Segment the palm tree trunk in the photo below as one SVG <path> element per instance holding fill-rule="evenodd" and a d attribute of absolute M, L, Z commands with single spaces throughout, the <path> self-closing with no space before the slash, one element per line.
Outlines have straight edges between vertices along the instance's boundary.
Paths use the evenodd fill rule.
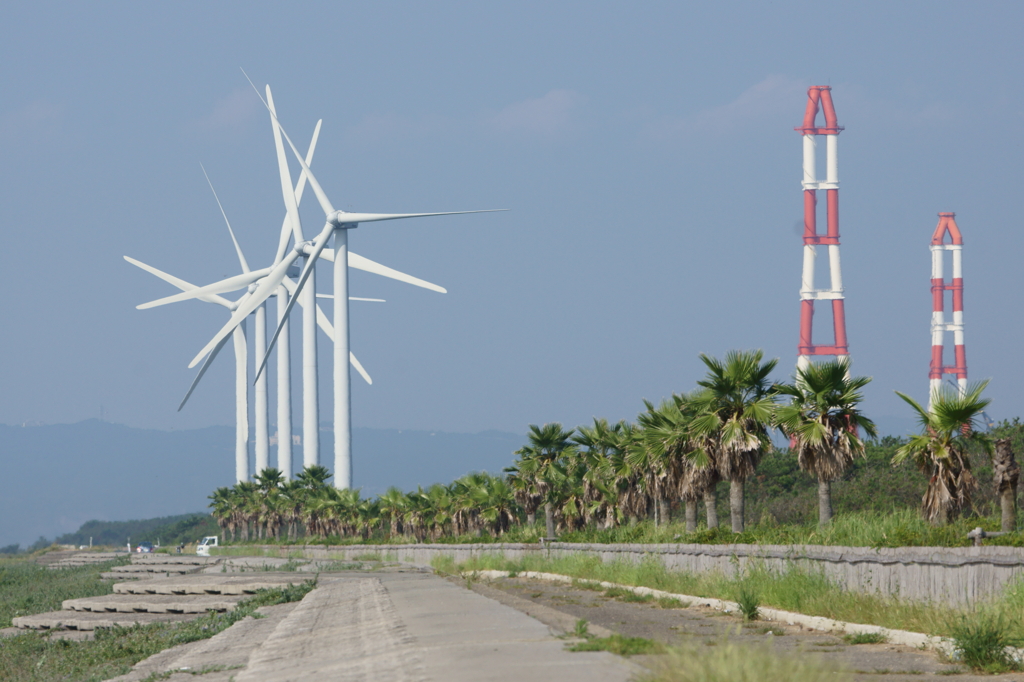
<path fill-rule="evenodd" d="M 553 509 L 551 502 L 547 502 L 544 507 L 545 511 L 546 534 L 546 538 L 551 539 L 555 538 L 555 529 Z"/>
<path fill-rule="evenodd" d="M 744 488 L 745 481 L 741 479 L 732 479 L 730 487 L 730 512 L 732 529 L 734 533 L 740 533 L 744 532 Z"/>
<path fill-rule="evenodd" d="M 684 500 L 685 514 L 685 525 L 687 533 L 692 533 L 696 531 L 698 510 L 697 509 L 697 500 L 688 498 Z"/>
<path fill-rule="evenodd" d="M 527 513 L 527 525 L 533 527 L 536 523 L 536 511 L 532 511 Z"/>
<path fill-rule="evenodd" d="M 819 526 L 826 526 L 832 521 L 833 512 L 831 494 L 831 482 L 826 480 L 819 479 L 818 486 L 819 516 Z"/>
<path fill-rule="evenodd" d="M 711 485 L 704 493 L 704 499 L 706 511 L 707 525 L 708 529 L 717 528 L 719 524 L 717 513 L 717 497 L 715 487 Z"/>
<path fill-rule="evenodd" d="M 1002 491 L 1000 496 L 1001 508 L 1001 530 L 1005 532 L 1012 532 L 1016 526 L 1016 489 L 1007 488 Z"/>
<path fill-rule="evenodd" d="M 660 498 L 657 500 L 658 510 L 658 525 L 666 525 L 670 522 L 671 512 L 669 501 L 664 498 Z"/>
<path fill-rule="evenodd" d="M 1020 467 L 1016 462 L 1010 438 L 997 439 L 993 458 L 994 482 L 1000 498 L 1001 510 L 1001 530 L 1008 533 L 1016 529 L 1016 498 Z"/>

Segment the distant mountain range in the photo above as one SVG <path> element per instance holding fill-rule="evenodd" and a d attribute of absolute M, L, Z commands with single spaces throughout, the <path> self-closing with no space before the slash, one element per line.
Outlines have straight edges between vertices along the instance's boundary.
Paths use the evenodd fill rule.
<path fill-rule="evenodd" d="M 0 547 L 15 543 L 28 545 L 41 536 L 50 538 L 77 530 L 85 521 L 142 519 L 206 511 L 209 495 L 216 487 L 234 484 L 233 427 L 211 427 L 197 430 L 169 431 L 139 429 L 92 419 L 74 424 L 0 427 Z M 374 496 L 393 486 L 408 490 L 438 482 L 447 483 L 471 471 L 499 472 L 513 461 L 513 451 L 524 445 L 525 436 L 491 430 L 474 434 L 357 428 L 353 430 L 354 480 L 365 496 Z M 321 430 L 321 463 L 332 465 L 333 433 Z M 293 449 L 298 470 L 301 466 L 301 448 Z"/>

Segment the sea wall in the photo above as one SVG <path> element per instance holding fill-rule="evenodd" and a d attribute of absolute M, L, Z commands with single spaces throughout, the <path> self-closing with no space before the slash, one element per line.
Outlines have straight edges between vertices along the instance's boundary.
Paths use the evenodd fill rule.
<path fill-rule="evenodd" d="M 934 548 L 930 547 L 880 548 L 815 546 L 663 544 L 595 544 L 554 542 L 543 545 L 508 543 L 465 544 L 352 545 L 346 546 L 302 545 L 262 547 L 269 553 L 317 558 L 352 559 L 361 555 L 380 554 L 394 560 L 426 566 L 437 556 L 448 555 L 458 562 L 484 555 L 500 555 L 513 560 L 529 556 L 559 557 L 580 554 L 596 556 L 607 562 L 618 560 L 634 562 L 657 560 L 668 569 L 695 572 L 718 571 L 731 576 L 753 562 L 781 571 L 793 565 L 824 572 L 830 578 L 850 590 L 955 605 L 971 604 L 999 594 L 1024 571 L 1024 549 L 1007 547 Z"/>

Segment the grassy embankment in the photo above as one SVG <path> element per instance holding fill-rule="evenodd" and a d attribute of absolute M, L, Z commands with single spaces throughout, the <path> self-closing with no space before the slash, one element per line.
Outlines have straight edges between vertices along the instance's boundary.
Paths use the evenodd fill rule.
<path fill-rule="evenodd" d="M 441 557 L 432 563 L 439 572 L 455 574 L 467 571 L 491 569 L 516 572 L 531 571 L 556 573 L 575 577 L 583 581 L 603 581 L 636 586 L 643 586 L 680 594 L 738 601 L 746 594 L 754 596 L 760 605 L 855 623 L 869 624 L 942 636 L 951 636 L 962 619 L 978 613 L 1001 620 L 1009 637 L 1024 643 L 1024 581 L 1010 586 L 1001 597 L 969 610 L 868 594 L 846 591 L 820 573 L 793 567 L 784 572 L 771 571 L 756 565 L 733 579 L 717 572 L 693 573 L 667 570 L 654 559 L 640 563 L 618 562 L 603 563 L 599 558 L 579 556 L 549 559 L 539 556 L 513 561 L 492 554 L 456 565 L 450 557 Z"/>
<path fill-rule="evenodd" d="M 128 558 L 87 566 L 51 570 L 32 561 L 33 556 L 26 559 L 0 559 L 0 627 L 9 627 L 14 617 L 59 610 L 64 599 L 106 595 L 112 593 L 112 584 L 100 580 L 98 575 L 114 566 L 128 564 Z"/>
<path fill-rule="evenodd" d="M 151 625 L 97 630 L 95 641 L 76 642 L 50 639 L 43 633 L 32 632 L 0 640 L 0 682 L 52 682 L 67 680 L 95 682 L 126 673 L 138 661 L 176 645 L 208 638 L 226 629 L 262 606 L 299 600 L 315 586 L 312 580 L 300 585 L 258 592 L 251 598 L 240 602 L 235 610 L 227 613 L 212 613 L 187 623 Z M 62 599 L 109 594 L 112 585 L 100 581 L 97 574 L 115 563 L 72 569 L 51 570 L 21 560 L 0 562 L 0 608 L 8 626 L 13 615 L 37 613 L 59 609 Z"/>

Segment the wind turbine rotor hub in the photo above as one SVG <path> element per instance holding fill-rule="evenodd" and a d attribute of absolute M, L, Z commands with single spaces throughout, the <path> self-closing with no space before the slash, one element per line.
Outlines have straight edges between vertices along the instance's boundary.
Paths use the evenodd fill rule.
<path fill-rule="evenodd" d="M 345 218 L 346 214 L 344 211 L 336 210 L 327 217 L 327 222 L 332 225 L 337 229 L 350 229 L 358 227 L 358 223 L 348 222 Z"/>

